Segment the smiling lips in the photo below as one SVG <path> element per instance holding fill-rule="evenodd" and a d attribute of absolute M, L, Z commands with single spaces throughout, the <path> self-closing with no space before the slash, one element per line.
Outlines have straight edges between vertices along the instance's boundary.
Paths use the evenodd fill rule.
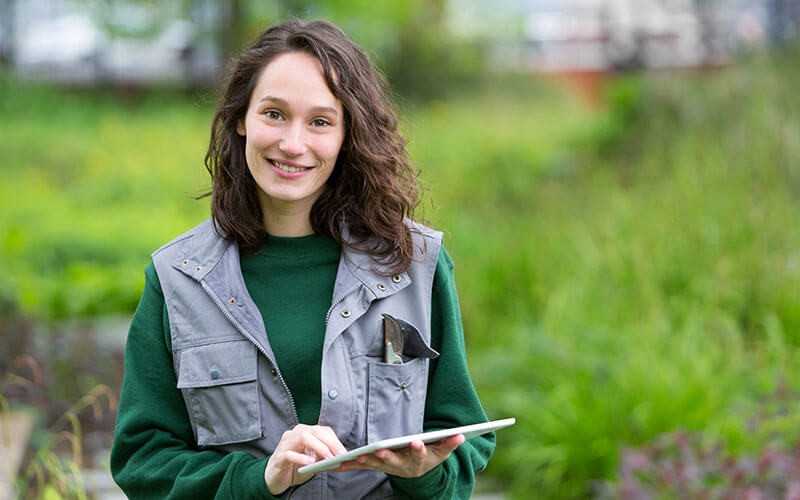
<path fill-rule="evenodd" d="M 277 172 L 281 177 L 288 178 L 295 178 L 300 176 L 304 173 L 314 168 L 281 162 L 272 159 L 268 159 L 268 162 L 273 166 L 273 170 Z"/>

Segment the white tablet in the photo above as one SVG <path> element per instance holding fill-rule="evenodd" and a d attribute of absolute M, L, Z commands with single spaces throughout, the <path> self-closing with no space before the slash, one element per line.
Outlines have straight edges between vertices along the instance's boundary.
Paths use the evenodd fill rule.
<path fill-rule="evenodd" d="M 487 422 L 440 430 L 386 439 L 369 444 L 350 451 L 344 454 L 301 467 L 297 471 L 302 474 L 320 472 L 337 468 L 341 463 L 353 460 L 360 456 L 374 452 L 381 449 L 397 449 L 409 446 L 412 441 L 418 440 L 428 443 L 436 442 L 455 435 L 463 434 L 466 440 L 490 432 L 510 426 L 515 423 L 515 417 Z"/>

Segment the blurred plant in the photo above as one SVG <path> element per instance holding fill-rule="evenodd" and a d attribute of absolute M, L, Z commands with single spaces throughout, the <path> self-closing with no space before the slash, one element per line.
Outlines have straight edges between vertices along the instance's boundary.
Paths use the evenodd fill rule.
<path fill-rule="evenodd" d="M 446 24 L 447 4 L 446 0 L 407 0 L 400 2 L 376 2 L 369 0 L 331 0 L 324 2 L 309 0 L 234 0 L 228 0 L 228 11 L 237 13 L 239 28 L 231 29 L 231 35 L 235 36 L 240 47 L 270 25 L 291 17 L 307 19 L 326 19 L 335 23 L 364 48 L 387 76 L 393 91 L 406 99 L 421 101 L 445 97 L 470 87 L 480 80 L 485 69 L 485 53 L 479 45 L 458 40 L 450 34 Z"/>
<path fill-rule="evenodd" d="M 656 498 L 717 499 L 775 499 L 800 500 L 800 394 L 779 382 L 776 392 L 763 400 L 755 413 L 747 421 L 745 439 L 748 443 L 736 453 L 725 442 L 701 432 L 676 431 L 658 437 L 652 442 L 640 447 L 623 449 L 617 479 L 601 488 L 600 497 L 633 500 Z"/>
<path fill-rule="evenodd" d="M 202 173 L 202 155 L 210 109 L 198 108 L 190 98 L 154 92 L 140 96 L 135 103 L 119 103 L 112 95 L 59 91 L 46 85 L 22 84 L 0 74 L 0 110 L 15 122 L 0 124 L 0 154 L 6 159 L 0 170 L 14 180 L 0 184 L 0 259 L 14 270 L 0 276 L 0 297 L 6 297 L 2 310 L 4 322 L 16 315 L 47 322 L 133 311 L 143 286 L 143 271 L 149 253 L 163 240 L 207 215 L 207 204 L 195 202 L 191 196 L 201 191 L 209 180 Z M 153 151 L 161 151 L 160 160 L 153 160 Z"/>
<path fill-rule="evenodd" d="M 382 65 L 389 81 L 395 91 L 407 98 L 422 100 L 443 99 L 461 93 L 480 82 L 486 69 L 485 55 L 480 45 L 458 40 L 450 35 L 445 24 L 444 0 L 436 0 L 422 3 L 397 29 L 397 43 L 382 55 Z"/>
<path fill-rule="evenodd" d="M 611 80 L 605 92 L 605 103 L 607 110 L 603 117 L 589 129 L 587 135 L 579 138 L 576 142 L 576 146 L 600 157 L 619 156 L 629 156 L 641 153 L 638 141 L 630 139 L 638 135 L 637 127 L 642 123 L 646 116 L 648 106 L 652 105 L 647 95 L 648 88 L 641 78 L 633 76 Z"/>
<path fill-rule="evenodd" d="M 797 292 L 800 281 L 800 193 L 797 167 L 800 156 L 800 74 L 785 53 L 778 59 L 753 60 L 720 72 L 679 77 L 653 76 L 621 87 L 608 116 L 571 131 L 565 142 L 586 148 L 566 158 L 574 167 L 552 176 L 554 147 L 538 146 L 541 161 L 482 169 L 487 148 L 463 147 L 471 170 L 483 173 L 471 184 L 463 172 L 439 181 L 460 197 L 442 202 L 453 211 L 445 213 L 458 276 L 472 368 L 484 403 L 498 416 L 518 416 L 518 425 L 498 435 L 498 454 L 489 467 L 517 498 L 528 498 L 532 490 L 541 498 L 587 498 L 595 482 L 615 477 L 622 446 L 636 446 L 678 429 L 700 432 L 736 453 L 759 454 L 772 439 L 761 432 L 771 426 L 799 427 L 797 420 L 775 418 L 753 430 L 747 427 L 748 414 L 743 408 L 773 392 L 781 377 L 795 390 L 799 379 L 800 303 Z M 506 182 L 528 191 L 527 204 L 511 202 L 525 198 L 505 189 Z M 537 138 L 548 128 L 519 127 Z M 523 147 L 507 145 L 506 158 Z M 785 444 L 799 440 L 784 432 Z M 588 138 L 599 143 L 570 141 Z M 534 111 L 520 107 L 523 116 Z"/>
<path fill-rule="evenodd" d="M 777 499 L 800 500 L 800 443 L 793 449 L 782 449 L 769 447 L 756 456 L 734 456 L 726 452 L 722 445 L 705 443 L 701 435 L 682 432 L 676 432 L 659 438 L 655 443 L 638 449 L 630 449 L 623 452 L 619 483 L 614 486 L 608 497 L 629 500 L 658 498 L 707 499 Z"/>
<path fill-rule="evenodd" d="M 72 405 L 57 419 L 45 429 L 34 432 L 27 462 L 17 479 L 16 486 L 21 498 L 40 498 L 46 500 L 65 498 L 84 500 L 87 496 L 81 473 L 81 468 L 84 462 L 83 433 L 80 419 L 87 410 L 91 410 L 91 416 L 96 420 L 100 419 L 105 412 L 114 412 L 116 407 L 116 395 L 108 386 L 100 384 L 96 386 Z M 0 383 L 0 419 L 6 418 L 11 409 L 11 404 L 4 394 L 20 386 L 29 392 L 44 390 L 43 385 L 42 369 L 32 356 L 23 356 L 15 365 L 27 368 L 30 373 L 26 376 L 11 372 L 5 373 Z M 6 442 L 10 442 L 11 436 L 0 436 Z"/>

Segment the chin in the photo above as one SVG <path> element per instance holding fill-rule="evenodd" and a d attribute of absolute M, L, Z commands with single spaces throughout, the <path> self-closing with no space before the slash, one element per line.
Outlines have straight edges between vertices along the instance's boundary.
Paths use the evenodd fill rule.
<path fill-rule="evenodd" d="M 263 194 L 267 201 L 273 203 L 286 204 L 306 202 L 306 201 L 311 200 L 315 201 L 318 197 L 321 191 L 314 192 L 310 192 L 306 190 L 273 190 L 263 190 Z"/>

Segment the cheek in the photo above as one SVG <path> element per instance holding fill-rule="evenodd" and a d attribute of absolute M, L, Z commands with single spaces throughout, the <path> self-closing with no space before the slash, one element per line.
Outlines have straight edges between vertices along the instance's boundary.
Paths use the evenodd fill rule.
<path fill-rule="evenodd" d="M 249 148 L 256 148 L 260 149 L 269 146 L 278 141 L 278 134 L 274 128 L 265 126 L 262 124 L 256 124 L 248 127 L 246 138 L 247 144 Z"/>
<path fill-rule="evenodd" d="M 315 148 L 319 157 L 330 160 L 332 164 L 339 152 L 342 144 L 339 139 L 330 137 L 332 138 L 324 138 L 318 142 Z"/>

